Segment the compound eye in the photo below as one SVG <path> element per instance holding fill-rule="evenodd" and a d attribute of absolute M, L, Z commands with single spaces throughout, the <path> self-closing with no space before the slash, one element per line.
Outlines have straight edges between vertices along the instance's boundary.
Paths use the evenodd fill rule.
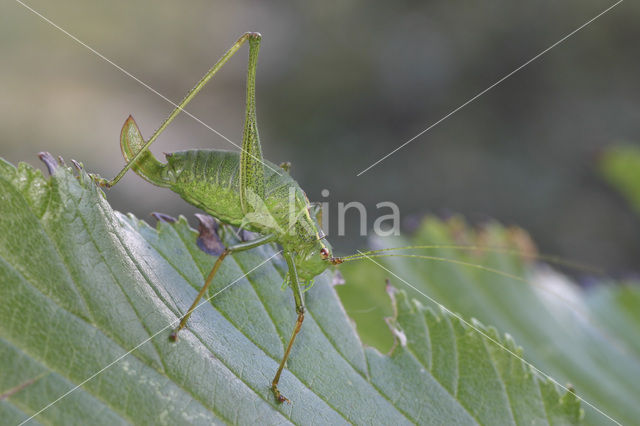
<path fill-rule="evenodd" d="M 320 253 L 323 259 L 327 259 L 329 256 L 329 250 L 325 247 L 323 247 L 320 251 Z"/>

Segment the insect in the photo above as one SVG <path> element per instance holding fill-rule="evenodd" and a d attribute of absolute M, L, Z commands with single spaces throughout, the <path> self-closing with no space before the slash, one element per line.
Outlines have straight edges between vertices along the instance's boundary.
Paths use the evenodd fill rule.
<path fill-rule="evenodd" d="M 220 242 L 212 253 L 218 256 L 200 291 L 177 327 L 170 335 L 171 340 L 176 341 L 179 333 L 186 325 L 191 314 L 207 291 L 222 263 L 229 254 L 247 250 L 269 243 L 279 243 L 288 268 L 286 283 L 292 289 L 297 316 L 292 334 L 271 385 L 276 402 L 290 401 L 278 389 L 280 377 L 304 320 L 305 312 L 303 289 L 311 284 L 314 278 L 331 266 L 354 260 L 386 256 L 400 256 L 433 260 L 448 260 L 429 256 L 400 254 L 394 250 L 433 248 L 438 246 L 423 246 L 401 247 L 370 251 L 336 258 L 320 227 L 317 217 L 318 209 L 311 203 L 299 185 L 289 174 L 287 164 L 277 165 L 263 159 L 256 118 L 255 85 L 257 62 L 261 39 L 260 33 L 249 32 L 243 35 L 236 42 L 203 77 L 146 142 L 132 116 L 126 120 L 121 132 L 120 143 L 126 164 L 113 180 L 109 181 L 92 174 L 95 183 L 106 188 L 113 187 L 130 168 L 146 180 L 155 185 L 169 188 L 180 195 L 183 199 L 213 216 L 222 223 L 245 229 L 259 235 L 254 239 L 226 247 Z M 217 72 L 245 43 L 249 43 L 249 59 L 247 77 L 246 111 L 240 152 L 213 150 L 189 150 L 166 154 L 166 163 L 159 162 L 148 149 L 154 141 Z M 475 246 L 448 246 L 452 248 L 474 250 Z M 490 272 L 501 272 L 474 265 Z M 493 250 L 515 254 L 512 250 Z"/>
<path fill-rule="evenodd" d="M 296 181 L 288 174 L 286 165 L 278 166 L 263 159 L 256 118 L 255 93 L 255 81 L 257 61 L 261 40 L 261 34 L 253 32 L 244 34 L 205 75 L 174 110 L 148 141 L 144 140 L 132 116 L 126 120 L 121 133 L 121 148 L 127 164 L 111 182 L 94 175 L 94 180 L 100 185 L 107 188 L 114 186 L 130 168 L 152 184 L 172 189 L 188 202 L 217 218 L 220 222 L 245 229 L 261 235 L 255 239 L 227 247 L 221 247 L 218 257 L 202 288 L 191 306 L 171 335 L 174 342 L 200 300 L 207 291 L 225 257 L 232 253 L 248 250 L 273 241 L 283 247 L 283 255 L 288 267 L 287 281 L 293 292 L 297 316 L 295 326 L 282 360 L 272 382 L 272 390 L 278 402 L 289 401 L 278 389 L 279 379 L 296 337 L 303 323 L 305 311 L 302 285 L 311 283 L 313 278 L 332 265 L 342 263 L 341 259 L 333 257 L 330 244 L 326 241 L 315 217 L 316 210 Z M 246 109 L 241 153 L 215 150 L 192 150 L 166 154 L 167 163 L 161 163 L 147 150 L 159 135 L 217 72 L 245 43 L 249 44 Z"/>

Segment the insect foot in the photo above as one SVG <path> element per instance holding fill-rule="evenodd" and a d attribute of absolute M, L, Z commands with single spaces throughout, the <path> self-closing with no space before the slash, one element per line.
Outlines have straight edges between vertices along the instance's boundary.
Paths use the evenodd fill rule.
<path fill-rule="evenodd" d="M 288 172 L 290 172 L 291 168 L 291 162 L 290 162 L 286 161 L 288 162 L 283 162 L 279 164 L 279 167 L 285 171 Z"/>
<path fill-rule="evenodd" d="M 287 402 L 287 403 L 291 404 L 290 400 L 280 393 L 276 384 L 273 384 L 272 386 L 272 390 L 277 401 L 279 403 Z"/>
<path fill-rule="evenodd" d="M 90 173 L 89 176 L 93 181 L 95 184 L 103 188 L 109 188 L 112 186 L 108 180 L 103 178 L 96 174 Z"/>

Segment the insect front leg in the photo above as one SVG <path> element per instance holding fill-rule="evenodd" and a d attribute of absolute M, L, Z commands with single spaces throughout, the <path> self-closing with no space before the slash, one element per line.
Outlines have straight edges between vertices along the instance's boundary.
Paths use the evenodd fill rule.
<path fill-rule="evenodd" d="M 224 259 L 230 254 L 234 252 L 238 252 L 247 250 L 266 244 L 275 240 L 275 235 L 268 235 L 250 241 L 241 243 L 225 248 L 224 249 L 217 259 L 211 271 L 207 277 L 203 286 L 185 315 L 182 318 L 178 327 L 170 334 L 170 340 L 175 342 L 179 331 L 184 328 L 189 318 L 198 305 L 202 297 L 206 293 L 218 270 Z"/>
<path fill-rule="evenodd" d="M 296 307 L 297 317 L 293 332 L 283 357 L 272 383 L 272 390 L 278 402 L 290 402 L 285 396 L 281 394 L 278 388 L 278 385 L 281 374 L 288 358 L 295 339 L 301 328 L 304 319 L 305 305 L 304 307 L 303 295 L 299 285 L 297 272 L 294 260 L 294 255 L 289 252 L 284 252 L 283 256 L 284 256 L 288 266 L 289 272 L 289 278 L 294 297 Z"/>

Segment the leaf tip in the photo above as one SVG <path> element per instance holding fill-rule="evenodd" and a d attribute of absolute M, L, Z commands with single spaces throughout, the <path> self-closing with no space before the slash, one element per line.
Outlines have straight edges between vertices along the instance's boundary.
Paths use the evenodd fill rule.
<path fill-rule="evenodd" d="M 44 151 L 39 153 L 38 152 L 38 156 L 41 161 L 46 165 L 49 175 L 53 175 L 60 164 L 59 164 L 53 156 L 48 152 Z"/>
<path fill-rule="evenodd" d="M 160 223 L 176 223 L 177 219 L 174 217 L 163 213 L 157 212 L 152 212 L 151 215 L 154 218 Z"/>
<path fill-rule="evenodd" d="M 199 222 L 199 235 L 197 240 L 197 244 L 200 249 L 206 253 L 211 255 L 218 256 L 224 251 L 224 245 L 217 233 L 218 227 L 218 223 L 212 216 L 196 213 L 195 215 Z"/>

